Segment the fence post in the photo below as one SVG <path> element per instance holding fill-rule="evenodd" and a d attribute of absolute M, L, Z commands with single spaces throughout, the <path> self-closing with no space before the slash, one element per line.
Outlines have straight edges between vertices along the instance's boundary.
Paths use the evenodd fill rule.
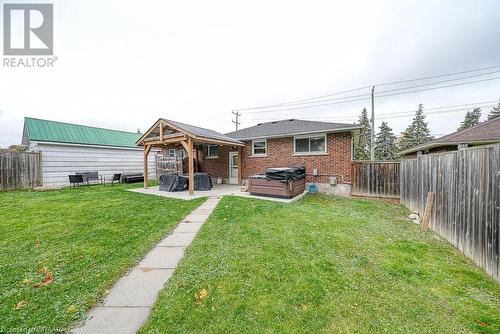
<path fill-rule="evenodd" d="M 421 230 L 424 231 L 428 229 L 429 222 L 431 217 L 432 208 L 434 195 L 434 192 L 428 192 L 427 197 L 424 213 L 422 221 Z"/>

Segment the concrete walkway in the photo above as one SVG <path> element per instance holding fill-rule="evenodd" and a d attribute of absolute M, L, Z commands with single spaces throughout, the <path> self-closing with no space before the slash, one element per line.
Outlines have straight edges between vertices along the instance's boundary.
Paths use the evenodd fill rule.
<path fill-rule="evenodd" d="M 145 256 L 141 262 L 126 275 L 120 279 L 110 291 L 102 305 L 96 307 L 91 310 L 88 318 L 84 324 L 71 332 L 77 334 L 93 334 L 106 333 L 121 334 L 136 333 L 141 326 L 146 320 L 157 298 L 158 294 L 173 273 L 178 263 L 183 256 L 185 248 L 191 244 L 196 234 L 219 202 L 220 198 L 210 197 L 207 201 L 188 215 L 176 228 L 173 232 L 164 239 Z"/>

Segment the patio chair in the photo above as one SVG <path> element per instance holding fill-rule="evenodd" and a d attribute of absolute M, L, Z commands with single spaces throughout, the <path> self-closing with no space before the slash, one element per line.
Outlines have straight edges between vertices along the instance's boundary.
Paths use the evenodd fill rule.
<path fill-rule="evenodd" d="M 68 175 L 70 184 L 70 188 L 72 185 L 75 189 L 77 185 L 85 185 L 84 180 L 82 175 Z"/>
<path fill-rule="evenodd" d="M 111 183 L 113 186 L 115 181 L 119 183 L 117 184 L 121 184 L 121 182 L 122 174 L 120 173 L 115 173 L 112 178 L 111 181 Z"/>

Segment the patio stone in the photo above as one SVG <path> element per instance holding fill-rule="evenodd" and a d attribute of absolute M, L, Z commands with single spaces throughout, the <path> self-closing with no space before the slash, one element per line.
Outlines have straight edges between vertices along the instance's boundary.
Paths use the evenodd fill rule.
<path fill-rule="evenodd" d="M 173 269 L 153 269 L 146 271 L 136 268 L 127 275 L 121 278 L 111 290 L 104 302 L 104 307 L 114 306 L 135 307 L 139 306 L 144 307 L 149 307 L 153 306 L 159 292 L 167 281 L 173 274 Z"/>
<path fill-rule="evenodd" d="M 172 275 L 178 263 L 184 255 L 185 248 L 190 245 L 199 230 L 219 201 L 219 198 L 211 198 L 187 216 L 185 220 L 178 225 L 172 234 L 168 236 L 152 249 L 132 271 L 120 279 L 113 287 L 101 306 L 92 309 L 87 320 L 78 328 L 74 329 L 71 333 L 80 334 L 102 333 L 125 334 L 136 333 L 146 320 L 157 297 L 164 285 Z"/>
<path fill-rule="evenodd" d="M 208 204 L 207 206 L 201 207 L 194 210 L 191 214 L 196 215 L 210 215 L 213 210 L 217 204 Z"/>
<path fill-rule="evenodd" d="M 173 233 L 159 243 L 158 246 L 163 247 L 184 247 L 189 246 L 195 237 L 196 233 Z"/>
<path fill-rule="evenodd" d="M 156 247 L 151 251 L 149 252 L 143 260 L 139 263 L 137 267 L 142 269 L 146 268 L 165 269 L 175 269 L 179 261 L 183 256 L 185 247 Z"/>
<path fill-rule="evenodd" d="M 208 219 L 209 215 L 207 214 L 189 214 L 184 220 L 184 222 L 194 222 L 203 223 Z"/>
<path fill-rule="evenodd" d="M 203 223 L 187 223 L 181 222 L 173 232 L 174 233 L 194 233 L 198 232 L 201 227 L 202 227 Z"/>
<path fill-rule="evenodd" d="M 146 320 L 150 311 L 150 307 L 136 307 L 132 308 L 124 307 L 96 307 L 90 312 L 89 317 L 84 326 L 75 329 L 71 333 L 78 334 L 106 334 L 110 333 L 119 334 L 129 334 L 136 333 L 140 327 Z"/>

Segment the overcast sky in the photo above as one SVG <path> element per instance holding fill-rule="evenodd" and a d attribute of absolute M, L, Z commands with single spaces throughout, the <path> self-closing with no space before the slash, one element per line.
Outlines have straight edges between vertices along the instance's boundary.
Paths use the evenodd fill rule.
<path fill-rule="evenodd" d="M 210 128 L 222 132 L 233 131 L 231 110 L 303 99 L 377 83 L 416 78 L 500 65 L 500 1 L 313 1 L 128 1 L 77 0 L 71 1 L 53 1 L 55 20 L 54 53 L 58 58 L 54 68 L 0 68 L 0 146 L 20 143 L 24 116 L 132 131 L 144 130 L 161 117 Z M 376 114 L 383 114 L 413 110 L 421 103 L 428 108 L 500 99 L 500 79 L 480 83 L 376 99 Z M 265 120 L 291 118 L 325 119 L 333 117 L 351 122 L 370 101 L 348 103 L 279 112 L 251 114 L 243 112 L 242 127 L 254 125 Z M 455 131 L 465 111 L 427 115 L 432 133 L 441 134 Z M 386 119 L 397 134 L 405 129 L 412 117 Z M 376 90 L 394 89 L 402 86 L 387 86 Z M 350 95 L 369 93 L 366 89 Z M 483 78 L 500 76 L 494 73 Z"/>

